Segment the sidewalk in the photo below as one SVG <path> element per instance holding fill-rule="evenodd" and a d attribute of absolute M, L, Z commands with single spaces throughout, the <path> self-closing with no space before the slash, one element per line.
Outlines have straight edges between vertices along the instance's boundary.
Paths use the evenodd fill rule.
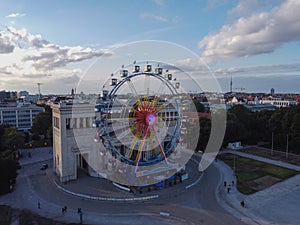
<path fill-rule="evenodd" d="M 268 188 L 250 195 L 242 195 L 236 188 L 236 177 L 235 177 L 232 169 L 223 162 L 219 160 L 213 164 L 218 168 L 222 175 L 223 180 L 217 192 L 217 196 L 222 206 L 232 214 L 241 219 L 241 221 L 251 224 L 299 224 L 300 218 L 299 212 L 300 208 L 299 201 L 300 203 L 300 175 L 297 175 L 291 178 L 276 184 Z M 226 150 L 221 153 L 230 153 L 276 165 L 295 170 L 300 171 L 300 167 L 290 164 L 244 153 Z M 227 181 L 227 185 L 231 184 L 230 190 L 230 193 L 227 193 L 227 187 L 224 188 L 223 181 Z M 241 201 L 245 201 L 245 207 L 241 207 Z M 234 185 L 230 183 L 234 180 Z"/>

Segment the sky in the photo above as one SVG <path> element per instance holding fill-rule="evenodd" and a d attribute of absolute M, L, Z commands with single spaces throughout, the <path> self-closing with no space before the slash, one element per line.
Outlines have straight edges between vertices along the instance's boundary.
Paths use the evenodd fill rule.
<path fill-rule="evenodd" d="M 20 91 L 26 90 L 33 94 L 38 92 L 37 83 L 42 83 L 41 90 L 43 94 L 54 93 L 69 93 L 85 75 L 91 66 L 100 60 L 107 62 L 113 62 L 119 47 L 130 43 L 152 40 L 167 42 L 179 46 L 196 54 L 193 60 L 183 57 L 180 65 L 184 68 L 198 68 L 199 64 L 205 63 L 220 85 L 223 92 L 229 91 L 229 84 L 232 76 L 234 90 L 245 88 L 245 92 L 258 92 L 269 93 L 272 87 L 278 93 L 300 93 L 300 0 L 191 0 L 187 1 L 177 0 L 113 0 L 109 1 L 99 0 L 79 0 L 69 1 L 53 0 L 49 1 L 29 0 L 2 0 L 0 4 L 0 90 Z M 103 71 L 97 71 L 89 81 L 95 86 L 109 74 L 104 68 Z M 76 90 L 78 91 L 97 92 L 94 88 L 89 89 Z M 201 77 L 201 73 L 195 76 Z M 158 59 L 160 53 L 158 49 Z"/>

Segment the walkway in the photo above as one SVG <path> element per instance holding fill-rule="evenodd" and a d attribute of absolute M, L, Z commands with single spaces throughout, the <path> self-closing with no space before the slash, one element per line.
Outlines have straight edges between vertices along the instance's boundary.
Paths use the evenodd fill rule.
<path fill-rule="evenodd" d="M 300 218 L 299 209 L 300 211 L 300 175 L 297 175 L 291 178 L 276 184 L 268 188 L 250 195 L 242 195 L 236 188 L 236 178 L 231 168 L 221 161 L 219 160 L 213 164 L 217 166 L 223 177 L 223 181 L 227 181 L 231 186 L 230 193 L 227 193 L 227 187 L 220 185 L 217 195 L 222 206 L 228 211 L 241 219 L 241 220 L 250 224 L 299 224 Z M 300 171 L 300 167 L 290 164 L 284 162 L 276 161 L 265 158 L 236 151 L 227 150 L 221 152 L 222 154 L 227 153 L 234 154 L 279 166 Z M 243 208 L 239 202 L 245 201 L 247 207 Z M 234 185 L 230 184 L 233 180 Z"/>

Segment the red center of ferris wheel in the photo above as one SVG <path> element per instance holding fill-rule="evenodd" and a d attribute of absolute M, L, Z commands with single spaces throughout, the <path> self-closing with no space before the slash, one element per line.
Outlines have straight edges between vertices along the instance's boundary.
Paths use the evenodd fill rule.
<path fill-rule="evenodd" d="M 156 109 L 154 105 L 151 104 L 151 102 L 146 101 L 144 102 L 140 102 L 136 110 L 135 111 L 134 118 L 135 116 L 135 124 L 139 132 L 143 132 L 145 134 L 148 127 L 154 126 L 156 122 L 157 118 L 157 114 L 158 110 Z"/>

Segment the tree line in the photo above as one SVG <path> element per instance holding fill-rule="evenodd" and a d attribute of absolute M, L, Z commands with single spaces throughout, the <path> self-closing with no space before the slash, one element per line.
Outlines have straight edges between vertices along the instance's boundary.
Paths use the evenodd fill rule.
<path fill-rule="evenodd" d="M 223 145 L 226 146 L 228 142 L 237 141 L 242 141 L 242 143 L 252 145 L 261 142 L 265 142 L 267 147 L 271 147 L 272 143 L 272 135 L 273 137 L 273 149 L 285 151 L 287 144 L 287 135 L 289 140 L 288 145 L 289 151 L 296 154 L 300 154 L 300 104 L 286 108 L 279 108 L 273 111 L 269 111 L 265 110 L 257 112 L 253 112 L 242 105 L 237 105 L 230 109 L 227 114 L 227 125 Z"/>
<path fill-rule="evenodd" d="M 241 141 L 243 145 L 254 145 L 260 143 L 265 143 L 265 146 L 271 148 L 272 144 L 272 135 L 273 137 L 273 145 L 275 150 L 285 151 L 287 144 L 287 135 L 288 137 L 288 144 L 289 152 L 300 154 L 300 104 L 285 108 L 279 108 L 273 111 L 264 110 L 257 112 L 253 112 L 242 105 L 236 105 L 227 111 L 226 132 L 223 141 L 222 147 L 226 147 L 229 142 Z M 199 118 L 199 124 L 195 121 L 189 125 L 191 129 L 188 132 L 187 136 L 194 139 L 198 137 L 193 137 L 193 130 L 200 127 L 200 136 L 199 134 L 196 150 L 204 150 L 207 144 L 211 129 L 211 121 L 206 118 Z M 204 109 L 197 102 L 197 109 L 202 110 Z"/>

